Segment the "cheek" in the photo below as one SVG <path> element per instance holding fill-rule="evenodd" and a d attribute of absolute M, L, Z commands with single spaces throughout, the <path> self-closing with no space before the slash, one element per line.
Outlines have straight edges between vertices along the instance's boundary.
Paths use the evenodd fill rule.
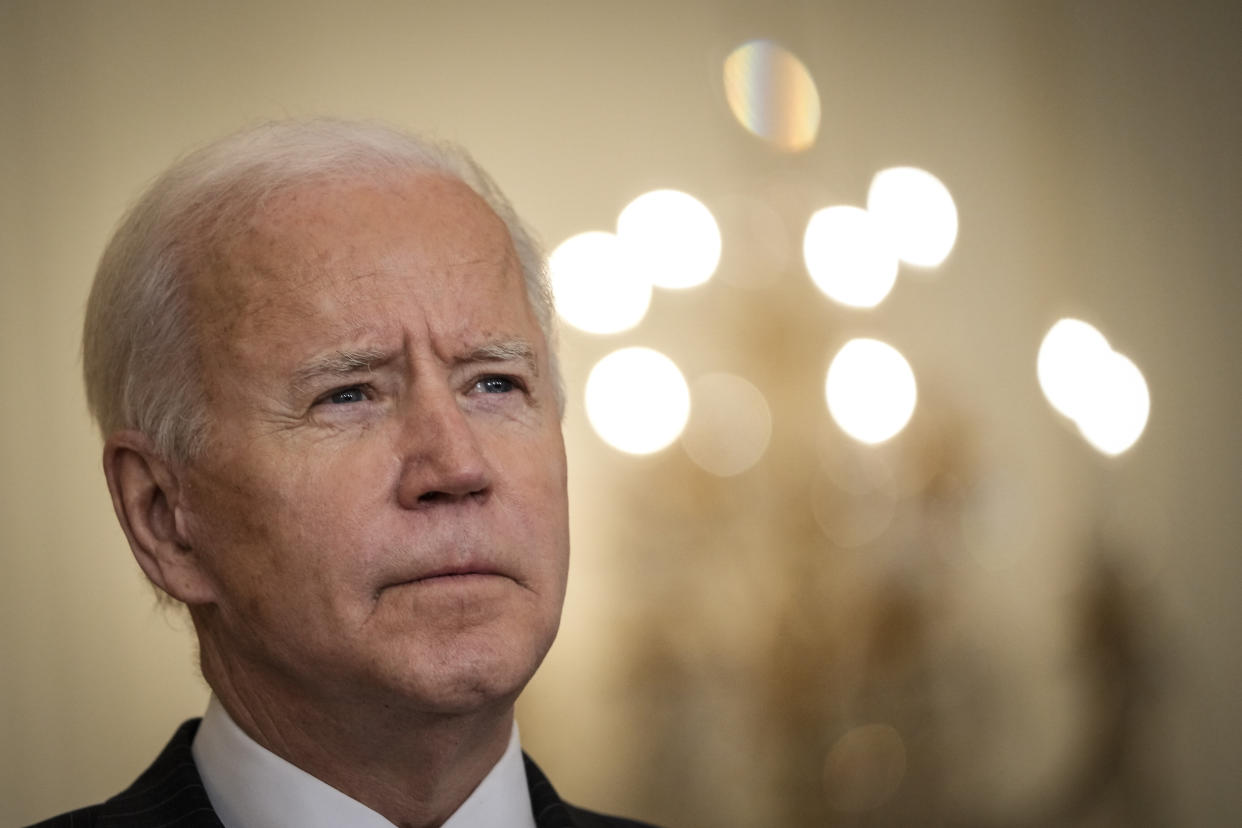
<path fill-rule="evenodd" d="M 334 586 L 339 590 L 351 572 L 357 573 L 372 525 L 367 519 L 367 499 L 375 497 L 376 466 L 359 454 L 317 459 L 312 450 L 299 457 L 286 456 L 280 461 L 245 468 L 243 462 L 230 465 L 229 474 L 207 479 L 193 489 L 190 515 L 191 540 L 219 585 L 239 602 L 280 601 L 280 596 L 306 601 L 317 594 L 327 600 Z"/>
<path fill-rule="evenodd" d="M 545 445 L 533 447 L 516 460 L 517 466 L 524 473 L 515 484 L 522 497 L 514 517 L 531 546 L 543 559 L 542 563 L 563 582 L 568 566 L 568 515 L 565 460 L 562 446 L 559 441 L 550 441 Z"/>

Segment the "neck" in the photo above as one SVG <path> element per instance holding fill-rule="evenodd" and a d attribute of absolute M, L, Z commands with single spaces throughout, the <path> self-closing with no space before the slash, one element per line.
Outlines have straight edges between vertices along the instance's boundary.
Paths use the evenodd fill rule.
<path fill-rule="evenodd" d="M 273 753 L 360 802 L 401 828 L 438 828 L 454 813 L 501 757 L 509 741 L 513 719 L 513 698 L 482 709 L 455 713 L 428 713 L 397 699 L 382 704 L 346 695 L 312 698 L 288 688 L 281 681 L 240 669 L 202 640 L 202 667 L 204 676 L 230 717 L 248 736 Z"/>

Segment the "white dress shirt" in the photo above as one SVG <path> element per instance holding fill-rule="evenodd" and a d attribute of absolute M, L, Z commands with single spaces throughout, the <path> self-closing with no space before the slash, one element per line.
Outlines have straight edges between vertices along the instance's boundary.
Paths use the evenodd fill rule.
<path fill-rule="evenodd" d="M 225 828 L 392 828 L 393 824 L 378 813 L 262 747 L 240 729 L 213 695 L 192 744 L 192 754 L 210 801 Z M 498 762 L 452 816 L 444 824 L 444 828 L 535 828 L 516 721 L 507 748 Z"/>

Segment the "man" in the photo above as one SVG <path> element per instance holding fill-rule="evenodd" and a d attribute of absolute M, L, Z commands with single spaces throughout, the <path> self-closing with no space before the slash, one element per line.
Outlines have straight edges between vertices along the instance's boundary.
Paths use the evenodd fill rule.
<path fill-rule="evenodd" d="M 205 718 L 185 723 L 155 763 L 129 790 L 105 803 L 51 820 L 46 825 L 313 826 L 637 826 L 565 805 L 518 745 L 512 706 L 556 636 L 566 580 L 568 543 L 561 393 L 553 347 L 553 313 L 540 252 L 497 188 L 462 151 L 370 125 L 318 121 L 269 124 L 217 142 L 183 159 L 156 181 L 123 222 L 102 258 L 87 310 L 83 354 L 88 400 L 104 436 L 104 468 L 115 511 L 139 565 L 159 590 L 187 607 L 199 640 L 202 672 L 213 693 Z"/>

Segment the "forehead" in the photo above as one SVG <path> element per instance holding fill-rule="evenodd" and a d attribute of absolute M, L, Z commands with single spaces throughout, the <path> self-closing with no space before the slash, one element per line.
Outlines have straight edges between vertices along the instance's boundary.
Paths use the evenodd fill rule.
<path fill-rule="evenodd" d="M 375 326 L 385 321 L 374 316 L 381 307 L 388 322 L 397 319 L 401 310 L 416 307 L 425 324 L 445 334 L 504 324 L 494 313 L 499 306 L 530 320 L 519 263 L 506 227 L 485 202 L 462 182 L 436 174 L 408 174 L 387 179 L 318 182 L 289 188 L 272 196 L 251 216 L 221 254 L 221 266 L 207 269 L 191 287 L 204 339 L 224 338 L 229 346 L 260 334 L 269 339 L 283 327 L 304 334 L 308 325 Z"/>

